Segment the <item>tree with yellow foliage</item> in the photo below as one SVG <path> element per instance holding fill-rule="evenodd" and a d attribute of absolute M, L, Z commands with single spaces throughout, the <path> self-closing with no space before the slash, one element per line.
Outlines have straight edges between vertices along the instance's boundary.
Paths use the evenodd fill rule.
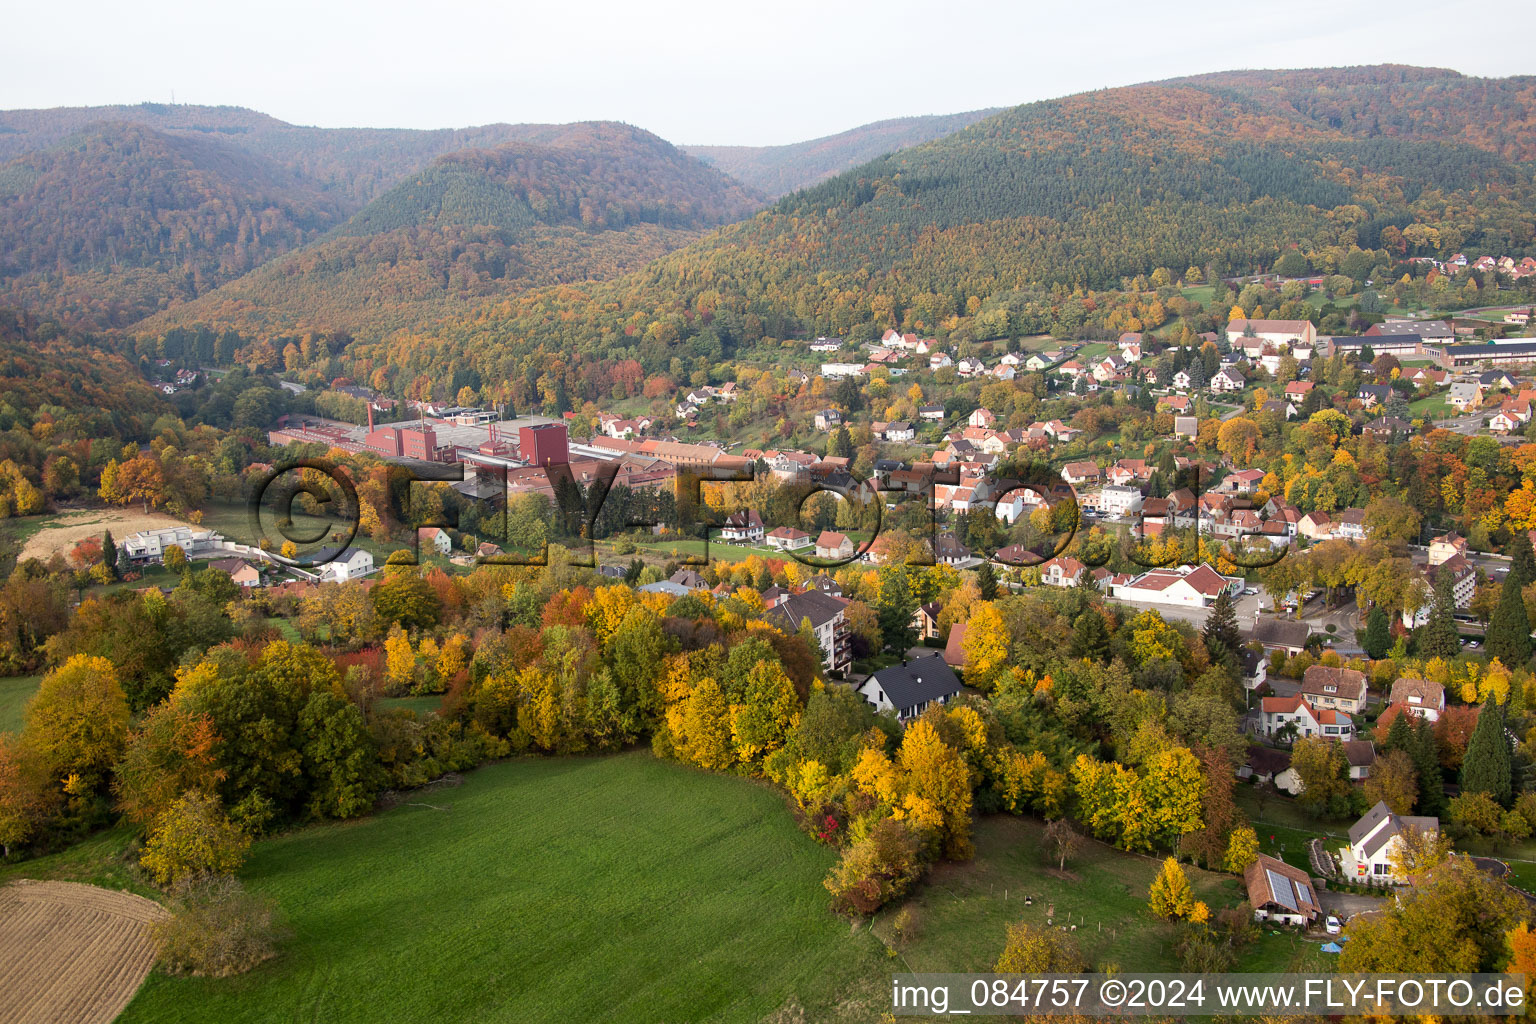
<path fill-rule="evenodd" d="M 1183 868 L 1175 858 L 1169 857 L 1164 860 L 1158 875 L 1150 887 L 1148 907 L 1154 916 L 1165 919 L 1183 919 L 1200 924 L 1209 919 L 1209 908 L 1205 903 L 1196 900 L 1191 886 Z"/>
<path fill-rule="evenodd" d="M 953 857 L 968 857 L 970 849 L 969 835 L 972 798 L 972 781 L 969 769 L 959 752 L 945 742 L 926 716 L 909 725 L 904 733 L 898 759 L 901 768 L 906 777 L 905 809 L 910 816 L 931 827 L 936 825 L 942 830 L 947 854 Z"/>
<path fill-rule="evenodd" d="M 42 759 L 53 779 L 65 783 L 66 791 L 78 796 L 101 789 L 111 768 L 121 757 L 126 744 L 130 715 L 128 703 L 113 663 L 102 657 L 78 653 L 43 678 L 38 690 L 26 707 L 24 738 Z"/>
<path fill-rule="evenodd" d="M 250 837 L 225 814 L 217 797 L 195 790 L 186 793 L 157 818 L 145 846 L 140 862 L 163 885 L 185 878 L 209 874 L 233 874 L 240 866 L 250 845 Z"/>
<path fill-rule="evenodd" d="M 967 622 L 963 643 L 965 658 L 965 673 L 967 682 L 984 691 L 991 688 L 998 673 L 1006 666 L 1011 640 L 1006 622 L 994 604 L 990 602 L 978 602 L 972 606 L 971 616 Z"/>
<path fill-rule="evenodd" d="M 414 681 L 416 666 L 416 656 L 409 637 L 397 622 L 391 629 L 384 643 L 386 661 L 385 668 L 387 680 L 396 687 L 404 687 Z"/>

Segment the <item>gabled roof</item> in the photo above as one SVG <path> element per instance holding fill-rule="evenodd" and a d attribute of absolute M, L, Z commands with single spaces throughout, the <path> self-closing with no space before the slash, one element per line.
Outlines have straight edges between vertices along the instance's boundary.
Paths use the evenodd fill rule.
<path fill-rule="evenodd" d="M 1438 818 L 1430 816 L 1406 816 L 1394 814 L 1384 802 L 1380 801 L 1349 829 L 1350 846 L 1359 846 L 1367 857 L 1374 855 L 1394 836 L 1410 826 L 1425 832 L 1439 831 Z M 1384 821 L 1387 825 L 1373 833 Z"/>
<path fill-rule="evenodd" d="M 1255 909 L 1272 906 L 1313 919 L 1320 911 L 1310 877 L 1302 870 L 1263 854 L 1259 854 L 1256 860 L 1245 869 L 1244 877 L 1250 903 Z"/>
<path fill-rule="evenodd" d="M 944 658 L 934 655 L 917 658 L 911 661 L 881 669 L 872 675 L 869 680 L 877 684 L 892 704 L 900 710 L 959 694 L 961 689 L 958 679 Z"/>

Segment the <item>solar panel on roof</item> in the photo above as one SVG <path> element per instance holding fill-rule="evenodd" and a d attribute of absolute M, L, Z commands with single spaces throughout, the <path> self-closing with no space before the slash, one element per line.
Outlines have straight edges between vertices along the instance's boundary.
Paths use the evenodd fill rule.
<path fill-rule="evenodd" d="M 1294 895 L 1290 879 L 1270 869 L 1265 869 L 1274 900 L 1293 912 L 1300 912 Z"/>

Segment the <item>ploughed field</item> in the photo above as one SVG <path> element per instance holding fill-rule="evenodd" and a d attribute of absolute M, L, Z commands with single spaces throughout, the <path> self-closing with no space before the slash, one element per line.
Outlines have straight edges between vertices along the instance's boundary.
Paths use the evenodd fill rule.
<path fill-rule="evenodd" d="M 21 881 L 0 888 L 0 1024 L 107 1024 L 119 1014 L 151 969 L 155 954 L 148 926 L 165 912 L 156 904 L 140 896 L 75 883 Z"/>

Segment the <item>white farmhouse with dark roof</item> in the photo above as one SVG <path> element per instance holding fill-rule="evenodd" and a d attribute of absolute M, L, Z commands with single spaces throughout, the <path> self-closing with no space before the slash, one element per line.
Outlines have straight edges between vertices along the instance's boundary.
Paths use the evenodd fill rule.
<path fill-rule="evenodd" d="M 933 654 L 879 670 L 861 684 L 858 691 L 877 711 L 895 710 L 900 720 L 906 721 L 921 715 L 933 702 L 942 704 L 960 693 L 961 686 L 952 669 L 940 655 Z"/>

